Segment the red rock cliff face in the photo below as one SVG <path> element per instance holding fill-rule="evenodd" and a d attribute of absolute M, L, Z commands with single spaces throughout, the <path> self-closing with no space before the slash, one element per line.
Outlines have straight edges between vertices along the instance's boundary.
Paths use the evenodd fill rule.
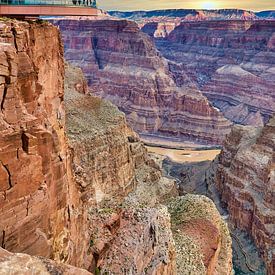
<path fill-rule="evenodd" d="M 246 125 L 256 125 L 263 126 L 263 123 L 268 121 L 275 109 L 274 66 L 275 62 L 274 55 L 274 33 L 275 25 L 274 21 L 260 21 L 229 20 L 225 21 L 213 21 L 183 22 L 172 31 L 163 39 L 156 39 L 156 43 L 158 48 L 165 57 L 173 61 L 170 66 L 170 68 L 176 79 L 178 86 L 182 86 L 181 75 L 187 73 L 190 78 L 196 83 L 206 97 L 217 107 L 222 111 L 225 117 L 236 123 L 240 123 Z M 154 33 L 152 22 L 149 34 Z M 147 31 L 146 24 L 142 30 Z"/>
<path fill-rule="evenodd" d="M 192 139 L 214 144 L 219 144 L 229 130 L 230 124 L 220 113 L 209 104 L 207 100 L 190 82 L 186 76 L 185 88 L 178 88 L 169 72 L 168 64 L 159 54 L 149 37 L 141 32 L 135 23 L 123 20 L 61 20 L 55 23 L 61 28 L 64 41 L 66 59 L 82 68 L 88 80 L 89 86 L 99 95 L 110 100 L 126 113 L 128 121 L 139 133 L 161 135 Z"/>
<path fill-rule="evenodd" d="M 261 252 L 267 266 L 268 274 L 274 274 L 275 269 L 274 240 L 275 212 L 275 196 L 274 192 L 275 188 L 275 165 L 274 167 L 275 155 L 274 151 L 275 147 L 275 121 L 274 118 L 263 128 L 256 128 L 239 126 L 234 128 L 226 140 L 221 154 L 219 160 L 216 176 L 216 185 L 221 195 L 222 201 L 226 203 L 230 216 L 230 221 L 239 228 L 249 232 Z"/>
<path fill-rule="evenodd" d="M 0 97 L 1 102 L 0 123 L 0 232 L 1 246 L 13 252 L 20 252 L 61 259 L 67 261 L 73 261 L 72 257 L 75 252 L 73 248 L 69 249 L 73 236 L 70 236 L 71 225 L 68 214 L 74 202 L 70 179 L 67 175 L 67 168 L 69 161 L 68 149 L 64 133 L 63 78 L 64 71 L 63 64 L 62 48 L 58 31 L 55 27 L 45 24 L 41 25 L 8 21 L 7 23 L 1 22 L 1 68 L 0 72 L 1 76 Z"/>

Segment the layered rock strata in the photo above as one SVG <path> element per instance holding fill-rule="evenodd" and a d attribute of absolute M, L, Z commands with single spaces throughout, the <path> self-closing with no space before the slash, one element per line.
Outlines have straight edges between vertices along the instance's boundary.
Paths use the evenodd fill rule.
<path fill-rule="evenodd" d="M 240 229 L 248 232 L 254 241 L 265 261 L 268 274 L 274 274 L 274 269 L 275 257 L 274 252 L 275 242 L 274 238 L 275 218 L 274 198 L 275 182 L 275 167 L 274 165 L 275 155 L 274 151 L 275 147 L 275 118 L 272 118 L 268 124 L 262 128 L 257 128 L 238 126 L 234 127 L 231 133 L 227 138 L 220 156 L 219 155 L 217 170 L 215 180 L 215 185 L 220 195 L 228 210 L 230 222 Z"/>
<path fill-rule="evenodd" d="M 169 70 L 168 63 L 160 55 L 147 35 L 143 34 L 135 23 L 123 20 L 60 20 L 56 22 L 62 32 L 65 46 L 65 53 L 66 59 L 82 68 L 87 78 L 89 86 L 97 95 L 110 100 L 124 112 L 130 125 L 138 132 L 142 134 L 150 134 L 176 137 L 180 139 L 190 139 L 212 144 L 220 144 L 229 130 L 230 124 L 221 114 L 218 110 L 212 107 L 207 100 L 186 76 L 185 87 L 178 88 Z"/>
<path fill-rule="evenodd" d="M 109 14 L 115 17 L 132 20 L 142 23 L 145 22 L 166 22 L 170 20 L 173 21 L 180 21 L 178 22 L 186 21 L 219 20 L 255 20 L 258 16 L 254 12 L 238 9 L 221 9 L 217 10 L 191 9 L 169 9 L 165 10 L 141 11 L 126 12 L 120 11 L 110 11 Z M 271 17 L 271 12 L 261 16 L 263 17 Z"/>
<path fill-rule="evenodd" d="M 223 113 L 225 117 L 236 123 L 247 125 L 256 125 L 261 126 L 268 121 L 275 109 L 274 77 L 275 51 L 274 29 L 275 25 L 274 21 L 252 20 L 247 21 L 243 20 L 223 20 L 219 21 L 180 22 L 173 30 L 159 38 L 159 22 L 157 25 L 153 23 L 143 26 L 142 30 L 155 37 L 157 47 L 165 57 L 172 61 L 170 64 L 170 70 L 174 76 L 179 87 L 185 84 L 182 80 L 182 75 L 187 74 L 214 106 L 218 107 Z"/>

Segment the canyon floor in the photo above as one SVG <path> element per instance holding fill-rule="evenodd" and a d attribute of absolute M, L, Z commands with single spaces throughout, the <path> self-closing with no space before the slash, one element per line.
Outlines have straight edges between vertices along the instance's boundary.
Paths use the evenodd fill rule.
<path fill-rule="evenodd" d="M 180 195 L 192 194 L 209 195 L 208 190 L 207 181 L 209 176 L 208 174 L 221 151 L 220 150 L 206 149 L 202 149 L 201 145 L 193 143 L 190 150 L 190 143 L 170 142 L 167 141 L 162 143 L 158 139 L 157 143 L 155 139 L 154 145 L 146 146 L 150 155 L 157 160 L 163 170 L 164 175 L 168 177 L 176 180 Z M 220 212 L 228 223 L 232 239 L 233 257 L 233 263 L 235 274 L 239 275 L 250 274 L 255 274 L 262 275 L 266 274 L 266 270 L 254 243 L 245 231 L 239 230 L 230 223 L 228 219 L 228 213 L 225 207 L 220 204 L 220 200 L 214 200 L 217 205 Z"/>

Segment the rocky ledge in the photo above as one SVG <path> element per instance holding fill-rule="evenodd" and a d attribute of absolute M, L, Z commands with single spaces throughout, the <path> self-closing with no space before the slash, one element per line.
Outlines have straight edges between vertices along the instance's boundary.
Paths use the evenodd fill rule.
<path fill-rule="evenodd" d="M 168 203 L 168 209 L 171 215 L 172 227 L 176 245 L 177 257 L 177 274 L 222 274 L 227 275 L 232 274 L 232 260 L 231 239 L 229 231 L 226 224 L 221 217 L 214 204 L 210 199 L 203 196 L 193 195 L 189 194 L 182 197 L 175 198 Z"/>
<path fill-rule="evenodd" d="M 85 270 L 61 263 L 56 262 L 47 258 L 31 256 L 27 254 L 17 253 L 11 253 L 1 248 L 0 249 L 0 274 L 18 274 L 27 275 L 31 274 L 36 275 L 50 275 L 54 274 L 75 275 L 75 274 L 82 275 L 91 275 L 93 274 Z"/>

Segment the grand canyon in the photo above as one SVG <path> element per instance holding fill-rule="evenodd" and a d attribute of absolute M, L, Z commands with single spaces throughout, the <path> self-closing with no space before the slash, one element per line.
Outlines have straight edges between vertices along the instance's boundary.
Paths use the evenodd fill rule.
<path fill-rule="evenodd" d="M 237 9 L 204 10 L 200 9 L 166 9 L 149 11 L 98 11 L 96 16 L 73 16 L 30 18 L 0 18 L 0 274 L 44 274 L 185 275 L 275 274 L 275 20 L 274 11 L 255 12 Z"/>

